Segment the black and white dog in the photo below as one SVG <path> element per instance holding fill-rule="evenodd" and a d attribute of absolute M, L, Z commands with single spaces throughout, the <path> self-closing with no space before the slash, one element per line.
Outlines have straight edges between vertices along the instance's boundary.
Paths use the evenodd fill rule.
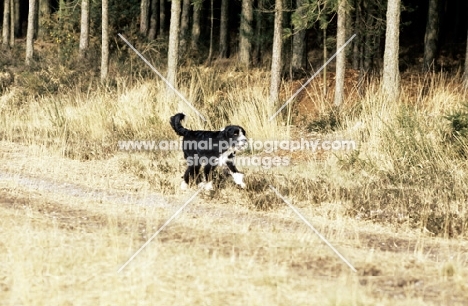
<path fill-rule="evenodd" d="M 182 126 L 181 122 L 186 116 L 182 113 L 178 113 L 170 118 L 170 123 L 176 134 L 183 137 L 182 142 L 184 157 L 187 161 L 188 166 L 183 177 L 181 188 L 186 190 L 190 182 L 194 182 L 198 184 L 202 183 L 202 178 L 199 174 L 202 165 L 204 166 L 203 170 L 206 183 L 204 189 L 213 189 L 210 179 L 210 173 L 218 166 L 227 166 L 234 180 L 241 188 L 246 188 L 243 179 L 243 174 L 239 172 L 234 163 L 236 152 L 247 149 L 248 142 L 245 131 L 241 126 L 233 125 L 229 125 L 220 131 L 192 130 L 187 129 Z"/>

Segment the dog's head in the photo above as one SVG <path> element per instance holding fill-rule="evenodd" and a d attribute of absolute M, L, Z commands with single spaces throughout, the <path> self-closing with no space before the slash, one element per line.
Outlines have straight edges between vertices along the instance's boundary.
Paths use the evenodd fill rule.
<path fill-rule="evenodd" d="M 223 134 L 223 138 L 228 141 L 229 141 L 230 147 L 236 151 L 241 151 L 246 149 L 248 145 L 248 140 L 246 136 L 247 136 L 245 130 L 241 126 L 233 125 L 228 125 L 230 126 L 226 126 L 222 132 Z"/>

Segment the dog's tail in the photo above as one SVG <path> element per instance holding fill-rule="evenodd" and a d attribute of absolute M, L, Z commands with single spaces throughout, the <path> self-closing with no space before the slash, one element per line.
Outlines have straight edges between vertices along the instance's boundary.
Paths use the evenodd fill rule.
<path fill-rule="evenodd" d="M 182 136 L 186 136 L 190 131 L 182 126 L 181 121 L 185 118 L 185 114 L 181 113 L 178 113 L 170 118 L 170 124 L 171 126 L 177 134 L 177 135 Z"/>

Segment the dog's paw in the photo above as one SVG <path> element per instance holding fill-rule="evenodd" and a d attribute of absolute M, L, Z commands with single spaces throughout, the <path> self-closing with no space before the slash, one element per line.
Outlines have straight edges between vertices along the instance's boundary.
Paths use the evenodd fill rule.
<path fill-rule="evenodd" d="M 233 175 L 234 182 L 242 188 L 244 189 L 246 186 L 244 182 L 243 181 L 244 174 L 238 172 L 236 173 L 231 173 L 232 177 Z"/>
<path fill-rule="evenodd" d="M 180 188 L 182 190 L 188 190 L 189 186 L 185 181 L 182 181 Z"/>
<path fill-rule="evenodd" d="M 214 189 L 213 186 L 213 184 L 211 180 L 210 182 L 204 183 L 206 182 L 202 182 L 198 184 L 198 187 L 204 189 L 204 190 L 208 190 L 210 191 Z"/>

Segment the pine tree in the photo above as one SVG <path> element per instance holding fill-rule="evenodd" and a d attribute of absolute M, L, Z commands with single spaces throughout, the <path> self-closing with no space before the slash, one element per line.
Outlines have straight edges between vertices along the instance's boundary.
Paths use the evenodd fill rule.
<path fill-rule="evenodd" d="M 383 92 L 390 101 L 394 101 L 398 99 L 399 93 L 399 84 L 400 80 L 399 67 L 399 38 L 400 10 L 401 0 L 388 0 L 387 17 L 387 23 L 385 41 L 383 76 L 382 87 L 383 85 Z"/>
<path fill-rule="evenodd" d="M 159 4 L 158 0 L 151 0 L 150 13 L 150 23 L 149 27 L 148 38 L 153 41 L 156 37 L 157 33 L 157 28 L 159 13 Z"/>
<path fill-rule="evenodd" d="M 146 35 L 148 32 L 149 27 L 148 24 L 149 18 L 150 0 L 141 0 L 140 11 L 140 32 L 141 34 L 146 36 Z"/>
<path fill-rule="evenodd" d="M 9 29 L 10 23 L 10 4 L 9 6 L 10 0 L 4 0 L 3 20 L 2 35 L 2 44 L 4 48 L 8 47 L 9 43 L 9 37 L 10 33 Z"/>
<path fill-rule="evenodd" d="M 336 81 L 335 89 L 334 106 L 338 107 L 342 104 L 344 97 L 344 82 L 345 78 L 346 58 L 346 53 L 344 50 L 336 55 L 336 72 L 335 83 Z M 347 0 L 339 0 L 338 6 L 337 37 L 337 50 L 344 45 L 346 41 L 346 13 Z"/>
<path fill-rule="evenodd" d="M 219 57 L 222 58 L 226 58 L 227 56 L 228 44 L 228 7 L 229 1 L 227 0 L 221 0 L 220 24 L 219 45 Z"/>
<path fill-rule="evenodd" d="M 181 0 L 171 0 L 171 15 L 170 20 L 169 41 L 167 79 L 172 86 L 177 87 L 177 69 L 179 52 L 179 30 L 181 7 Z M 169 95 L 173 95 L 173 91 L 168 87 L 167 91 Z"/>
<path fill-rule="evenodd" d="M 102 50 L 101 57 L 101 81 L 105 81 L 106 80 L 108 75 L 109 55 L 109 33 L 108 29 L 109 25 L 108 18 L 108 0 L 102 0 L 102 41 L 101 52 Z"/>
<path fill-rule="evenodd" d="M 26 59 L 25 61 L 26 65 L 30 65 L 33 56 L 34 50 L 33 42 L 34 40 L 35 27 L 36 5 L 36 0 L 29 0 L 28 19 L 27 33 L 26 44 Z"/>
<path fill-rule="evenodd" d="M 80 32 L 79 53 L 79 57 L 82 59 L 86 57 L 86 53 L 88 49 L 89 45 L 89 0 L 82 0 L 81 3 L 81 17 Z"/>
<path fill-rule="evenodd" d="M 438 38 L 439 22 L 439 11 L 438 13 L 439 0 L 429 0 L 429 5 L 428 16 L 426 26 L 426 31 L 424 41 L 424 49 L 423 70 L 426 71 L 430 70 L 433 65 L 437 49 Z"/>
<path fill-rule="evenodd" d="M 270 102 L 274 103 L 278 101 L 279 97 L 279 89 L 281 81 L 282 65 L 282 34 L 283 26 L 282 28 L 283 14 L 283 5 L 282 0 L 275 0 L 275 8 L 274 31 L 273 43 L 272 60 L 271 72 L 270 93 Z"/>
<path fill-rule="evenodd" d="M 251 59 L 252 39 L 252 25 L 253 15 L 252 0 L 242 0 L 242 8 L 240 24 L 239 43 L 239 60 L 241 64 L 246 67 L 250 66 Z"/>

